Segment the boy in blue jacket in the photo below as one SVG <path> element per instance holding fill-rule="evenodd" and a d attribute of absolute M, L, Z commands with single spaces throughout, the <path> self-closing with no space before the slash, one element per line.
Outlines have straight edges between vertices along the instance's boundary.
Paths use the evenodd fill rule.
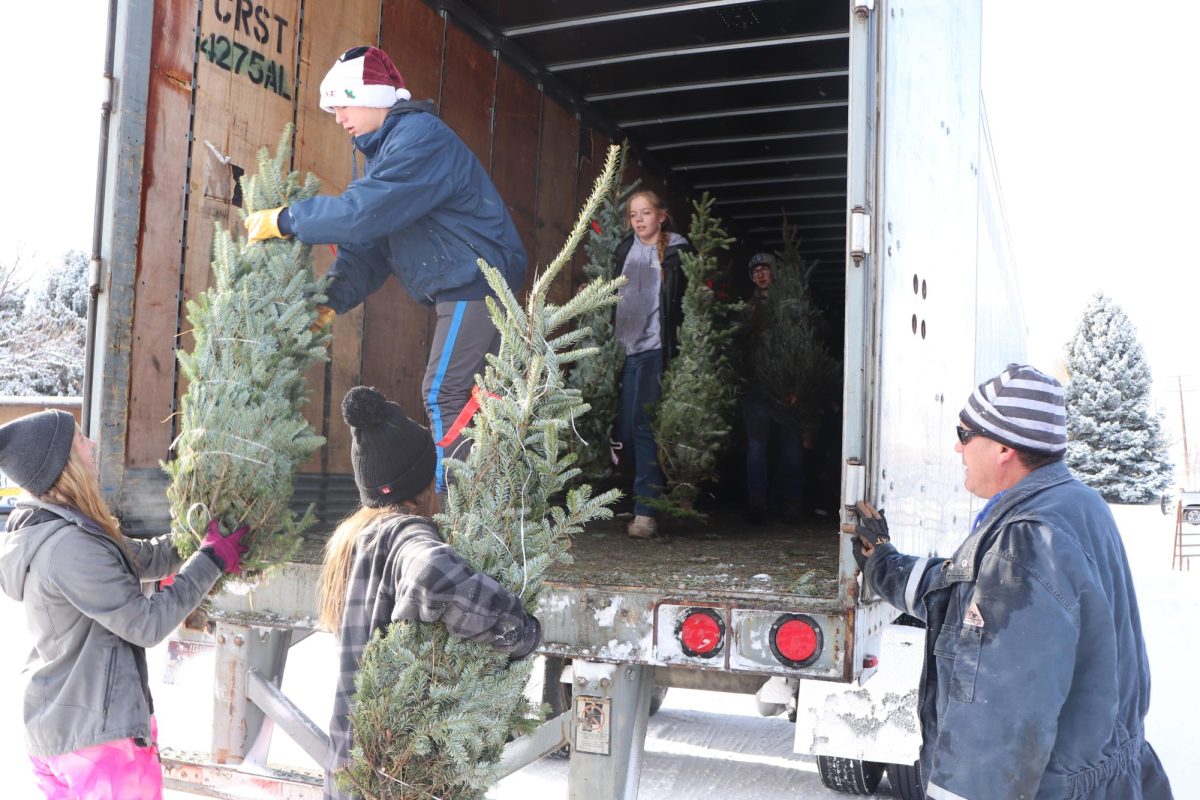
<path fill-rule="evenodd" d="M 885 518 L 867 503 L 858 503 L 863 519 L 853 546 L 866 583 L 884 600 L 927 624 L 927 649 L 919 706 L 923 737 L 920 766 L 927 797 L 937 800 L 1008 800 L 1015 798 L 1046 800 L 1170 800 L 1170 781 L 1145 736 L 1144 721 L 1150 701 L 1150 671 L 1132 578 L 1119 532 L 1109 510 L 1097 492 L 1072 477 L 1063 460 L 1067 444 L 1063 389 L 1054 379 L 1029 366 L 1010 364 L 1001 374 L 977 387 L 961 412 L 955 447 L 965 466 L 965 489 L 987 501 L 975 520 L 971 535 L 946 559 L 902 555 L 891 543 Z"/>
<path fill-rule="evenodd" d="M 483 301 L 491 292 L 476 262 L 481 259 L 502 272 L 510 288 L 518 292 L 523 282 L 527 255 L 507 208 L 482 165 L 460 138 L 436 116 L 432 101 L 413 102 L 399 71 L 383 51 L 363 45 L 344 52 L 322 81 L 320 106 L 335 115 L 367 162 L 364 176 L 354 180 L 341 195 L 313 197 L 288 207 L 250 213 L 244 221 L 250 242 L 294 235 L 307 244 L 336 244 L 339 255 L 329 273 L 328 305 L 319 309 L 321 325 L 361 303 L 393 274 L 415 301 L 436 308 L 436 327 L 421 391 L 435 440 L 440 442 L 468 402 L 476 373 L 484 371 L 487 352 L 496 353 L 500 338 Z M 444 491 L 443 455 L 465 456 L 461 434 L 437 450 L 438 491 Z"/>

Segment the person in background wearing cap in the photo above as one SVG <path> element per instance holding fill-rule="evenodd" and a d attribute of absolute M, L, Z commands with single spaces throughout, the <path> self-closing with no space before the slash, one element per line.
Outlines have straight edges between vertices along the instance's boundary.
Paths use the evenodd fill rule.
<path fill-rule="evenodd" d="M 441 537 L 432 520 L 415 514 L 433 488 L 435 465 L 434 446 L 427 430 L 408 418 L 402 408 L 372 388 L 361 386 L 350 389 L 343 401 L 343 418 L 352 431 L 352 464 L 362 506 L 339 525 L 328 542 L 319 587 L 320 623 L 339 638 L 339 674 L 330 729 L 331 766 L 325 777 L 326 798 L 349 798 L 336 787 L 334 773 L 347 763 L 352 746 L 349 713 L 362 651 L 374 633 L 401 619 L 444 624 L 450 634 L 488 645 L 516 660 L 529 656 L 541 641 L 539 621 L 524 610 L 521 599 L 490 576 L 472 569 Z"/>
<path fill-rule="evenodd" d="M 963 457 L 966 490 L 987 501 L 974 520 L 971 534 L 949 559 L 902 556 L 891 543 L 885 516 L 863 501 L 853 550 L 869 586 L 893 606 L 923 621 L 929 633 L 919 709 L 923 738 L 920 766 L 928 798 L 1104 798 L 1120 800 L 1171 798 L 1170 783 L 1145 735 L 1144 720 L 1150 701 L 1150 671 L 1131 574 L 1115 520 L 1100 495 L 1071 476 L 1063 460 L 1067 443 L 1063 389 L 1057 381 L 1030 366 L 1013 364 L 974 391 L 960 415 L 955 450 Z"/>
<path fill-rule="evenodd" d="M 24 695 L 25 735 L 37 785 L 47 798 L 87 798 L 91 800 L 154 800 L 161 797 L 163 778 L 158 756 L 145 650 L 161 642 L 192 612 L 223 573 L 239 573 L 246 526 L 224 537 L 216 520 L 210 521 L 200 550 L 184 563 L 167 535 L 151 540 L 126 539 L 100 492 L 93 442 L 83 436 L 69 413 L 53 410 L 28 415 L 0 426 L 0 469 L 23 490 L 0 543 L 0 589 L 22 604 L 33 645 L 23 673 L 28 679 Z M 175 574 L 173 584 L 147 597 L 142 585 Z"/>
<path fill-rule="evenodd" d="M 366 159 L 365 176 L 354 180 L 340 196 L 316 196 L 290 206 L 248 214 L 244 221 L 250 242 L 293 236 L 308 244 L 337 244 L 337 259 L 328 274 L 327 305 L 318 308 L 320 325 L 357 306 L 393 275 L 416 302 L 435 308 L 436 324 L 422 389 L 434 439 L 440 442 L 467 404 L 476 374 L 485 371 L 485 354 L 497 352 L 500 338 L 483 301 L 492 292 L 476 262 L 480 259 L 499 270 L 514 293 L 523 285 L 527 259 L 524 247 L 505 204 L 482 165 L 461 139 L 437 117 L 433 101 L 413 102 L 400 73 L 384 51 L 363 45 L 344 52 L 320 83 L 320 107 L 334 115 Z M 471 440 L 458 436 L 438 449 L 438 490 L 443 491 L 442 453 L 463 458 Z"/>
<path fill-rule="evenodd" d="M 768 298 L 776 262 L 774 256 L 768 253 L 757 253 L 751 257 L 748 267 L 754 290 L 747 303 L 742 338 L 745 343 L 742 366 L 746 380 L 742 403 L 746 440 L 746 481 L 747 499 L 746 522 L 757 525 L 767 522 L 769 503 L 774 496 L 784 519 L 795 518 L 801 511 L 805 443 L 803 434 L 794 420 L 789 418 L 786 408 L 771 399 L 755 379 L 755 365 L 759 340 L 772 323 L 772 313 Z M 775 450 L 777 469 L 771 469 L 771 449 Z"/>

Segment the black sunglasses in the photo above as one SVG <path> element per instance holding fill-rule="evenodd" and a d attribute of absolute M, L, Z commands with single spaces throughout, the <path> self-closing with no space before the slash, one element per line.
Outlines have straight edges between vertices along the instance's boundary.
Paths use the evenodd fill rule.
<path fill-rule="evenodd" d="M 970 440 L 976 436 L 985 436 L 985 433 L 982 431 L 965 428 L 960 425 L 956 425 L 955 429 L 959 442 L 964 446 L 968 444 Z"/>

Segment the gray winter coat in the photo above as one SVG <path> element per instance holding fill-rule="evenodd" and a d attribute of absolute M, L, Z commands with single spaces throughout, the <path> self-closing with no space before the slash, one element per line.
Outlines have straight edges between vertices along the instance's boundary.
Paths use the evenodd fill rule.
<path fill-rule="evenodd" d="M 127 737 L 149 743 L 151 705 L 144 649 L 162 641 L 198 604 L 222 573 L 214 560 L 199 553 L 183 564 L 167 535 L 151 540 L 127 540 L 132 559 L 90 519 L 74 509 L 24 498 L 12 514 L 0 543 L 0 589 L 24 606 L 27 628 L 35 640 L 25 666 L 24 716 L 29 753 L 40 756 L 56 755 Z M 162 591 L 145 596 L 141 583 L 160 579 L 178 571 L 174 584 Z"/>
<path fill-rule="evenodd" d="M 865 566 L 868 583 L 894 606 L 924 621 L 929 629 L 920 704 L 923 741 L 921 764 L 929 797 L 935 800 L 1038 799 L 1157 800 L 1172 797 L 1168 780 L 1143 731 L 1150 698 L 1150 673 L 1132 579 L 1117 526 L 1100 495 L 1073 478 L 1061 460 L 1037 469 L 998 498 L 971 535 L 948 560 L 902 556 L 890 543 L 878 547 Z"/>

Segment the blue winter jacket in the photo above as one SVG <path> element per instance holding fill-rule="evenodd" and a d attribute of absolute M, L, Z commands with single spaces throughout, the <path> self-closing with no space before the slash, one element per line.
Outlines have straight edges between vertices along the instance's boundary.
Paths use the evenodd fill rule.
<path fill-rule="evenodd" d="M 426 305 L 441 301 L 476 300 L 492 294 L 476 262 L 481 259 L 502 272 L 510 288 L 519 291 L 524 279 L 527 255 L 506 206 L 480 162 L 458 136 L 435 115 L 432 102 L 400 101 L 392 108 L 379 130 L 354 138 L 355 145 L 366 157 L 366 173 L 338 196 L 318 196 L 293 204 L 280 218 L 280 229 L 308 244 L 338 244 L 338 256 L 330 272 L 327 304 L 339 314 L 359 305 L 393 273 L 413 299 Z"/>
<path fill-rule="evenodd" d="M 1150 674 L 1133 584 L 1120 535 L 1109 509 L 1097 493 L 1073 478 L 1062 461 L 1040 467 L 1006 492 L 949 560 L 903 556 L 890 544 L 879 546 L 866 564 L 866 580 L 886 601 L 927 623 L 928 637 L 920 704 L 923 739 L 921 766 L 930 799 L 1104 798 L 1124 800 L 1171 798 L 1169 782 L 1156 755 L 1144 737 L 1144 720 L 1150 701 Z"/>

